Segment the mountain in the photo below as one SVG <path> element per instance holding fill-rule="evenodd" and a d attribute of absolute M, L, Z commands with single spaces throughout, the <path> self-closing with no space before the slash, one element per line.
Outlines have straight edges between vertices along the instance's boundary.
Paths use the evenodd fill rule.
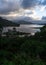
<path fill-rule="evenodd" d="M 16 20 L 15 22 L 19 24 L 31 24 L 33 23 L 23 20 Z"/>
<path fill-rule="evenodd" d="M 39 20 L 35 20 L 30 17 L 17 17 L 19 18 L 15 18 L 15 20 L 12 20 L 15 22 L 19 24 L 37 24 L 42 25 L 46 25 L 46 20 L 41 20 L 43 19 Z"/>
<path fill-rule="evenodd" d="M 42 25 L 46 25 L 46 21 L 38 20 L 29 20 L 31 21 L 25 20 L 14 20 L 14 22 L 16 22 L 18 24 L 35 24 Z"/>
<path fill-rule="evenodd" d="M 1 16 L 0 18 L 0 26 L 18 26 L 20 25 L 16 23 L 5 19 L 4 20 Z"/>
<path fill-rule="evenodd" d="M 16 17 L 13 21 L 19 24 L 31 24 L 33 23 L 29 21 L 32 21 L 32 18 L 25 16 L 21 16 L 19 17 L 20 16 Z"/>

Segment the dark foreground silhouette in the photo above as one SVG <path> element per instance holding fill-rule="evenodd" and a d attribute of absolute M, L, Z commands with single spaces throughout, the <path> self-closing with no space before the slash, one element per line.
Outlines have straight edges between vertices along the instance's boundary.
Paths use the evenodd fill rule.
<path fill-rule="evenodd" d="M 8 36 L 4 37 L 3 38 L 0 34 L 0 65 L 46 65 L 46 27 L 45 25 L 42 29 L 41 27 L 41 32 L 37 32 L 34 36 L 27 37 L 27 36 L 21 38 L 17 36 L 18 37 L 13 37 L 13 38 Z M 16 35 L 16 34 L 15 33 L 15 35 Z"/>

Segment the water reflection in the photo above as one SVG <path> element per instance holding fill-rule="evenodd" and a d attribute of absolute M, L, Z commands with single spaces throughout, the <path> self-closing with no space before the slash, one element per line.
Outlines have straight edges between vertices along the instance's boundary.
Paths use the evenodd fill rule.
<path fill-rule="evenodd" d="M 45 25 L 31 25 L 27 24 L 29 25 L 20 25 L 20 27 L 16 27 L 17 31 L 19 31 L 29 33 L 33 33 L 33 34 L 37 32 L 38 31 L 40 31 L 40 28 L 44 26 Z"/>
<path fill-rule="evenodd" d="M 18 27 L 15 27 L 17 31 L 29 33 L 33 34 L 37 32 L 38 31 L 40 31 L 40 28 L 44 26 L 45 25 L 32 25 L 28 24 L 24 25 L 26 24 L 22 24 Z M 7 32 L 9 28 L 11 30 L 14 28 L 12 27 L 5 27 L 4 29 L 3 27 L 3 32 Z"/>

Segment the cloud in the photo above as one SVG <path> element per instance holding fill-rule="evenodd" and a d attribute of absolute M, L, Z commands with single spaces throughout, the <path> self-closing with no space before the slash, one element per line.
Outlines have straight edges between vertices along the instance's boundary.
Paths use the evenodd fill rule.
<path fill-rule="evenodd" d="M 8 14 L 12 12 L 17 12 L 15 11 L 19 12 L 19 10 L 23 9 L 32 8 L 37 5 L 39 4 L 39 0 L 0 0 L 0 14 Z M 28 12 L 27 12 L 28 14 L 30 13 Z"/>
<path fill-rule="evenodd" d="M 44 16 L 45 15 L 44 12 L 46 8 L 46 0 L 0 0 L 0 16 L 5 17 L 10 19 L 20 16 L 18 17 L 24 16 L 25 18 L 25 16 L 29 17 L 33 17 L 35 19 L 42 19 L 40 17 Z M 39 6 L 39 10 L 38 8 Z M 45 11 L 45 13 L 46 13 L 46 12 Z M 42 13 L 42 14 L 41 15 L 41 13 Z"/>
<path fill-rule="evenodd" d="M 0 16 L 11 19 L 18 17 L 24 16 L 22 17 L 24 17 L 34 14 L 34 11 L 30 10 L 31 9 L 26 9 L 26 10 L 21 8 L 21 9 L 17 11 L 11 12 L 8 14 L 9 13 L 5 14 L 7 13 L 3 14 L 0 14 Z"/>
<path fill-rule="evenodd" d="M 44 16 L 43 15 L 42 20 L 46 20 L 46 16 Z"/>
<path fill-rule="evenodd" d="M 11 12 L 18 11 L 20 9 L 20 5 L 19 1 L 15 0 L 0 0 L 0 14 L 7 14 Z"/>
<path fill-rule="evenodd" d="M 29 8 L 33 8 L 38 5 L 40 5 L 38 4 L 42 1 L 38 0 L 23 0 L 22 5 L 22 6 L 24 9 Z"/>

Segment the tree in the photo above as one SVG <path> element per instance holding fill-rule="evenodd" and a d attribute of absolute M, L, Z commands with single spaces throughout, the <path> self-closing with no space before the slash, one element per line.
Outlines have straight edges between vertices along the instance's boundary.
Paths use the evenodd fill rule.
<path fill-rule="evenodd" d="M 46 25 L 44 26 L 41 28 L 40 27 L 40 32 L 35 33 L 35 38 L 39 40 L 46 41 Z"/>
<path fill-rule="evenodd" d="M 17 31 L 16 33 L 16 28 L 14 27 L 12 32 L 14 36 L 15 34 L 16 36 Z"/>
<path fill-rule="evenodd" d="M 1 38 L 3 27 L 0 23 L 0 36 Z"/>
<path fill-rule="evenodd" d="M 46 25 L 44 26 L 39 30 L 41 30 L 40 34 L 43 41 L 44 40 L 45 42 L 46 38 Z"/>

